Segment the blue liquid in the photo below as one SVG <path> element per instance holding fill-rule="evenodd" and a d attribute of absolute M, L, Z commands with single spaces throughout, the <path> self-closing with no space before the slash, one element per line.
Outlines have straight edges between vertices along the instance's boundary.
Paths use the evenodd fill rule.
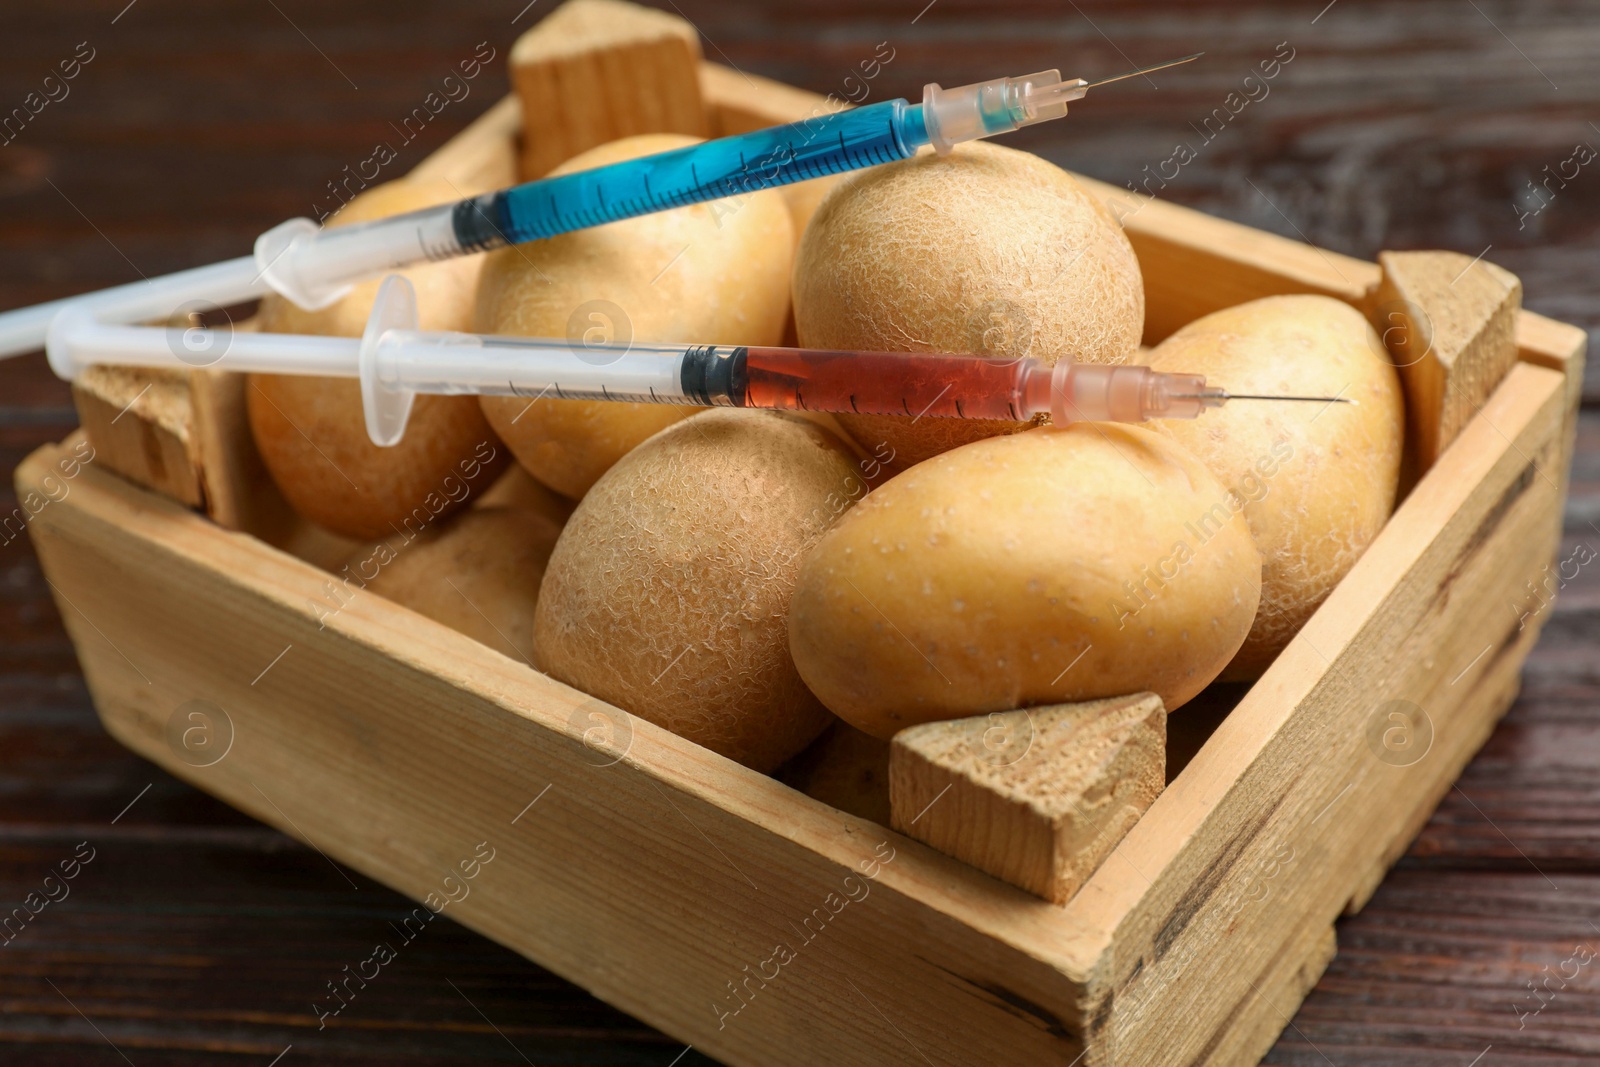
<path fill-rule="evenodd" d="M 456 207 L 453 224 L 464 252 L 526 242 L 623 219 L 908 158 L 929 141 L 920 107 L 899 99 L 721 139 L 573 174 L 539 180 L 464 202 Z"/>

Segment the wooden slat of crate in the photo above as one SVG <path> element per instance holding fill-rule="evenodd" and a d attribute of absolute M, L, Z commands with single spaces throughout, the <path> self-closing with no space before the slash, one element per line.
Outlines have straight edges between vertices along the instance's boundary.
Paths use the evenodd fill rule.
<path fill-rule="evenodd" d="M 568 724 L 586 696 L 375 596 L 360 597 L 318 629 L 324 573 L 91 467 L 69 499 L 36 518 L 33 533 L 104 722 L 123 743 L 207 791 L 421 901 L 482 840 L 500 851 L 488 877 L 448 915 L 530 957 L 650 1023 L 744 1063 L 883 1062 L 905 1058 L 905 1048 L 871 1005 L 919 1034 L 956 1024 L 963 1035 L 940 1039 L 939 1062 L 975 1062 L 1001 1047 L 1036 1062 L 1072 1061 L 1082 1029 L 1056 909 L 876 825 L 840 813 L 643 721 L 634 720 L 628 756 L 612 766 L 580 741 L 586 722 Z M 190 768 L 168 746 L 165 729 L 177 707 L 198 698 L 225 709 L 236 731 L 232 752 L 212 768 Z M 800 959 L 777 982 L 805 989 L 759 998 L 721 1030 L 712 1006 L 781 940 L 794 944 Z M 851 904 L 808 945 L 796 944 L 804 923 L 884 841 L 892 851 L 864 901 Z M 24 483 L 48 469 L 48 449 L 18 468 Z M 835 1043 L 846 1032 L 857 1051 L 837 1059 Z M 254 686 L 259 671 L 290 645 L 284 660 Z"/>
<path fill-rule="evenodd" d="M 1547 566 L 1559 531 L 1560 501 L 1555 465 L 1561 458 L 1564 381 L 1546 369 L 1521 365 L 1404 504 L 1356 567 L 1067 909 L 1068 917 L 1104 932 L 1115 975 L 1106 981 L 1118 1049 L 1166 1041 L 1174 1046 L 1153 1062 L 1204 1061 L 1205 1034 L 1177 1035 L 1161 1023 L 1227 1000 L 1241 1011 L 1258 999 L 1251 984 L 1277 963 L 1286 934 L 1327 926 L 1349 905 L 1362 903 L 1515 696 L 1519 668 L 1538 633 L 1490 606 L 1513 602 L 1524 582 Z M 1387 701 L 1416 702 L 1432 717 L 1434 739 L 1428 755 L 1409 767 L 1380 760 L 1368 734 Z"/>

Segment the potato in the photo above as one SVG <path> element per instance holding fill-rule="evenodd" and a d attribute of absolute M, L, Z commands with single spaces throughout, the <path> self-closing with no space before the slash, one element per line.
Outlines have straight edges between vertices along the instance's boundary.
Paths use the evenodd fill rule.
<path fill-rule="evenodd" d="M 1031 154 L 980 142 L 961 145 L 949 156 L 924 155 L 851 174 L 828 194 L 803 233 L 794 270 L 794 307 L 798 340 L 804 347 L 870 350 L 976 352 L 1010 357 L 1030 354 L 1051 363 L 1062 356 L 1093 363 L 1129 363 L 1143 330 L 1144 294 L 1138 264 L 1128 240 L 1106 209 L 1067 172 Z M 1017 422 L 849 414 L 839 420 L 866 450 L 908 466 L 957 445 L 1026 428 Z"/>
<path fill-rule="evenodd" d="M 780 344 L 787 316 L 794 233 L 788 208 L 778 190 L 761 190 L 739 197 L 625 220 L 491 253 L 478 290 L 478 329 L 499 334 L 568 338 L 585 359 L 584 339 L 768 345 Z M 483 397 L 483 411 L 522 463 L 539 481 L 572 498 L 581 498 L 608 468 L 649 436 L 697 411 L 692 407 L 569 400 L 547 397 Z M 696 144 L 696 139 L 676 134 L 652 134 L 626 138 L 585 152 L 555 170 L 557 175 Z"/>
<path fill-rule="evenodd" d="M 482 507 L 465 511 L 440 532 L 409 540 L 398 536 L 353 555 L 345 572 L 364 580 L 367 589 L 458 631 L 507 656 L 532 664 L 532 632 L 536 604 L 545 567 L 562 527 L 544 516 L 526 508 Z"/>
<path fill-rule="evenodd" d="M 775 777 L 806 795 L 847 813 L 887 826 L 892 822 L 888 778 L 890 747 L 888 742 L 864 733 L 836 717 L 817 740 L 776 772 Z"/>
<path fill-rule="evenodd" d="M 485 492 L 474 501 L 472 508 L 507 508 L 528 510 L 543 516 L 558 527 L 563 526 L 570 517 L 574 505 L 571 500 L 555 492 L 536 480 L 518 464 L 511 464 L 504 474 Z"/>
<path fill-rule="evenodd" d="M 1260 558 L 1241 515 L 1225 506 L 1225 490 L 1198 460 L 1165 438 L 1135 426 L 1078 424 L 989 439 L 955 449 L 906 471 L 876 490 L 826 533 L 803 565 L 790 609 L 790 647 L 800 675 L 829 709 L 862 731 L 886 739 L 909 725 L 1009 709 L 1155 691 L 1171 710 L 1193 697 L 1223 669 L 1249 631 L 1259 596 Z"/>
<path fill-rule="evenodd" d="M 1404 408 L 1398 377 L 1381 342 L 1361 313 L 1332 297 L 1294 295 L 1270 297 L 1213 313 L 1185 327 L 1151 351 L 1149 363 L 1161 370 L 1205 374 L 1209 384 L 1240 393 L 1343 397 L 1353 404 L 1240 401 L 1192 420 L 1163 420 L 1152 425 L 1196 455 L 1232 493 L 1230 506 L 1242 512 L 1263 558 L 1261 605 L 1251 632 L 1223 677 L 1233 679 L 1256 677 L 1271 662 L 1360 557 L 1389 517 L 1394 504 L 1404 435 Z"/>
<path fill-rule="evenodd" d="M 807 745 L 831 719 L 801 681 L 790 658 L 786 616 L 801 559 L 838 515 L 866 492 L 849 451 L 834 435 L 799 417 L 773 412 L 713 409 L 660 432 L 613 466 L 580 502 L 551 555 L 538 605 L 534 634 L 537 663 L 550 675 L 752 768 L 769 771 Z"/>
<path fill-rule="evenodd" d="M 248 418 L 262 459 L 278 487 L 298 514 L 341 536 L 367 540 L 386 536 L 413 515 L 437 517 L 458 507 L 467 497 L 454 491 L 468 463 L 475 472 L 468 482 L 474 492 L 488 486 L 505 461 L 505 453 L 482 414 L 475 397 L 417 396 L 404 439 L 394 447 L 379 448 L 367 438 L 358 382 L 352 379 L 250 374 L 246 391 Z M 484 257 L 472 256 L 403 270 L 417 290 L 421 328 L 429 330 L 469 330 L 476 279 Z M 380 281 L 359 283 L 350 294 L 328 308 L 308 313 L 278 296 L 262 300 L 260 322 L 263 331 L 348 336 L 361 335 Z M 352 200 L 327 224 L 333 228 L 459 199 L 450 183 L 397 181 L 369 189 Z M 443 511 L 432 510 L 435 502 L 444 502 Z"/>

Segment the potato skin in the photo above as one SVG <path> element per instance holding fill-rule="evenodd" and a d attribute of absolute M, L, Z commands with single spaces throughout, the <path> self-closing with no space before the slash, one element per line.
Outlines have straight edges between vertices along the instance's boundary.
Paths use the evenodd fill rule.
<path fill-rule="evenodd" d="M 1222 677 L 1230 680 L 1254 678 L 1271 662 L 1361 556 L 1393 511 L 1404 438 L 1404 407 L 1398 376 L 1381 342 L 1362 314 L 1337 299 L 1295 294 L 1265 298 L 1214 313 L 1184 327 L 1150 352 L 1149 364 L 1161 370 L 1206 374 L 1209 384 L 1239 393 L 1344 397 L 1355 403 L 1324 404 L 1241 401 L 1192 420 L 1164 420 L 1151 426 L 1186 447 L 1233 493 L 1263 558 L 1261 605 L 1249 636 Z"/>
<path fill-rule="evenodd" d="M 650 214 L 490 253 L 478 290 L 477 328 L 490 333 L 577 339 L 590 334 L 599 340 L 765 345 L 780 344 L 789 309 L 789 277 L 795 230 L 783 198 L 777 190 L 761 190 L 737 198 Z M 480 402 L 492 425 L 534 477 L 566 496 L 579 499 L 610 466 L 652 434 L 693 414 L 695 407 L 567 400 L 551 398 L 485 397 Z M 697 143 L 695 138 L 673 134 L 651 134 L 626 138 L 585 152 L 557 168 L 552 174 L 570 173 Z"/>
<path fill-rule="evenodd" d="M 917 352 L 975 352 L 1008 357 L 1031 355 L 1052 363 L 1060 357 L 1095 363 L 1129 363 L 1143 330 L 1144 294 L 1140 270 L 1130 243 L 1108 211 L 1067 172 L 1034 155 L 983 142 L 962 144 L 948 157 L 927 154 L 850 174 L 829 192 L 802 234 L 794 268 L 794 308 L 798 340 L 804 347 Z M 902 468 L 967 442 L 1025 429 L 1020 422 L 845 414 L 839 421 L 868 452 L 893 453 Z"/>
<path fill-rule="evenodd" d="M 460 514 L 444 530 L 410 540 L 398 536 L 356 553 L 351 559 L 362 574 L 376 571 L 364 588 L 376 593 L 458 631 L 503 654 L 532 664 L 532 632 L 537 598 L 545 567 L 561 528 L 559 524 L 529 508 L 475 507 Z"/>
<path fill-rule="evenodd" d="M 966 445 L 917 466 L 878 488 L 825 535 L 803 565 L 790 610 L 790 647 L 800 674 L 829 709 L 862 731 L 884 739 L 909 725 L 1014 708 L 1153 691 L 1173 710 L 1195 695 L 1219 673 L 1247 634 L 1259 597 L 1260 558 L 1241 516 L 1224 505 L 1225 492 L 1199 461 L 1168 440 L 1135 426 L 1083 425 L 1043 428 Z"/>
<path fill-rule="evenodd" d="M 447 503 L 443 515 L 461 506 L 445 480 L 461 476 L 460 465 L 485 448 L 490 456 L 488 474 L 471 478 L 474 493 L 487 487 L 508 458 L 473 397 L 418 396 L 403 440 L 393 447 L 379 448 L 367 438 L 358 382 L 351 379 L 255 374 L 247 379 L 247 413 L 256 444 L 270 475 L 296 512 L 336 534 L 362 540 L 388 536 L 435 493 Z M 483 256 L 472 256 L 403 270 L 417 288 L 420 325 L 425 330 L 470 330 L 474 291 Z M 363 332 L 380 280 L 359 283 L 348 295 L 326 309 L 308 312 L 277 296 L 263 298 L 259 322 L 262 331 L 357 337 Z M 327 225 L 336 227 L 388 216 L 460 198 L 451 183 L 400 181 L 370 188 L 349 202 Z"/>
<path fill-rule="evenodd" d="M 601 478 L 575 509 L 549 561 L 535 619 L 536 662 L 552 676 L 757 770 L 769 771 L 810 743 L 831 719 L 801 680 L 790 658 L 786 616 L 801 559 L 836 517 L 866 492 L 849 450 L 832 434 L 803 419 L 774 412 L 714 409 L 667 428 L 626 456 Z"/>
<path fill-rule="evenodd" d="M 392 448 L 378 448 L 367 438 L 357 382 L 290 375 L 252 375 L 247 388 L 247 412 L 256 443 L 274 481 L 297 513 L 335 533 L 360 540 L 378 539 L 418 520 L 430 522 L 452 513 L 492 484 L 510 456 L 473 403 L 462 407 L 459 397 L 417 396 L 404 439 Z"/>

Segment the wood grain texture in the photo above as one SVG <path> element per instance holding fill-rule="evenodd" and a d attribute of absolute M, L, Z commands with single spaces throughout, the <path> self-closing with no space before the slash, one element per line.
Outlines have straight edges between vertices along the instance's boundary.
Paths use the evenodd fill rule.
<path fill-rule="evenodd" d="M 927 723 L 901 730 L 892 741 L 889 767 L 891 827 L 1044 899 L 1061 905 L 1076 893 L 1161 792 L 1166 779 L 1166 712 L 1159 697 L 1147 693 L 1121 698 L 1031 708 L 963 719 Z"/>
<path fill-rule="evenodd" d="M 871 100 L 1063 63 L 1089 76 L 1204 47 L 1209 60 L 1185 78 L 1095 94 L 1065 122 L 1024 131 L 1011 141 L 1118 186 L 1164 158 L 1274 44 L 1287 38 L 1300 50 L 1266 100 L 1250 104 L 1163 193 L 1174 201 L 1370 260 L 1380 248 L 1447 248 L 1490 257 L 1524 278 L 1528 307 L 1594 329 L 1600 187 L 1589 167 L 1545 203 L 1527 189 L 1568 158 L 1600 104 L 1600 30 L 1585 3 L 1434 2 L 1246 3 L 1020 3 L 1001 18 L 975 0 L 925 5 L 678 2 L 706 36 L 708 57 L 818 92 L 836 92 L 885 38 L 897 55 L 870 87 Z M 7 974 L 0 1058 L 19 1065 L 120 1063 L 115 1051 L 41 979 L 59 986 L 139 1064 L 264 1063 L 295 1040 L 282 1064 L 522 1062 L 483 1015 L 535 1063 L 669 1065 L 683 1048 L 457 925 L 439 924 L 374 987 L 360 1041 L 320 1045 L 313 1026 L 282 1030 L 274 1018 L 308 1014 L 303 993 L 363 954 L 403 902 L 360 878 L 354 893 L 318 855 L 156 770 L 109 739 L 97 723 L 26 538 L 0 543 L 0 828 L 8 852 L 0 887 L 19 902 L 58 856 L 13 843 L 111 841 L 68 900 L 4 952 L 28 955 Z M 63 102 L 49 104 L 0 155 L 0 305 L 12 306 L 236 255 L 268 224 L 313 211 L 344 166 L 357 164 L 477 41 L 491 40 L 501 57 L 415 141 L 396 145 L 409 167 L 505 91 L 505 50 L 540 8 L 472 2 L 447 5 L 140 3 L 113 24 L 124 3 L 69 2 L 7 11 L 0 47 L 0 98 L 12 107 L 81 39 L 100 49 Z M 1593 707 L 1599 692 L 1600 566 L 1567 566 L 1512 710 L 1364 911 L 1339 923 L 1340 954 L 1266 1062 L 1465 1066 L 1492 1044 L 1482 1063 L 1578 1064 L 1593 1058 L 1593 968 L 1521 1029 L 1512 1008 L 1544 966 L 1556 971 L 1589 930 L 1600 850 Z M 75 422 L 68 393 L 36 357 L 0 365 L 0 468 L 65 435 Z M 1578 426 L 1566 535 L 1557 561 L 1600 542 L 1600 413 L 1586 409 Z M 1559 326 L 1523 315 L 1518 337 Z M 150 782 L 155 784 L 114 827 L 109 821 Z M 1505 605 L 1508 626 L 1536 599 Z"/>
<path fill-rule="evenodd" d="M 80 424 L 100 451 L 103 462 L 123 476 L 194 508 L 205 503 L 204 484 L 198 444 L 193 432 L 193 412 L 185 370 L 147 371 L 128 367 L 98 366 L 86 368 L 73 383 L 72 393 Z"/>
<path fill-rule="evenodd" d="M 677 133 L 703 137 L 707 130 L 699 83 L 700 41 L 694 28 L 682 18 L 619 0 L 567 0 L 516 41 L 511 53 L 512 80 L 523 107 L 522 175 L 528 179 L 543 177 L 556 166 L 589 149 L 623 137 L 647 133 Z"/>
<path fill-rule="evenodd" d="M 1049 907 L 888 830 L 823 807 L 774 781 L 559 684 L 476 642 L 366 595 L 331 613 L 310 611 L 327 576 L 99 470 L 87 470 L 71 504 L 38 515 L 31 528 L 61 605 L 72 634 L 103 720 L 120 741 L 241 808 L 476 930 L 538 958 L 612 1002 L 743 1063 L 876 1063 L 902 1052 L 866 1002 L 940 1041 L 928 1054 L 949 1065 L 1014 1054 L 1034 1063 L 1077 1056 L 1087 1024 L 1075 997 L 1084 979 L 1071 934 Z M 231 741 L 214 759 L 174 733 L 198 704 L 204 729 L 224 730 Z M 41 448 L 18 469 L 19 485 L 35 485 L 60 450 Z M 451 873 L 483 849 L 496 854 L 481 883 Z M 609 716 L 612 730 L 598 748 L 588 743 L 591 715 Z M 283 642 L 295 660 L 273 670 L 269 651 Z M 772 973 L 775 943 L 789 950 Z M 805 978 L 783 971 L 803 960 Z"/>
<path fill-rule="evenodd" d="M 1375 326 L 1388 347 L 1405 385 L 1406 426 L 1412 459 L 1419 471 L 1426 471 L 1478 410 L 1517 358 L 1515 331 L 1522 294 L 1520 279 L 1492 263 L 1449 252 L 1383 252 L 1378 259 L 1383 275 L 1373 309 Z"/>

